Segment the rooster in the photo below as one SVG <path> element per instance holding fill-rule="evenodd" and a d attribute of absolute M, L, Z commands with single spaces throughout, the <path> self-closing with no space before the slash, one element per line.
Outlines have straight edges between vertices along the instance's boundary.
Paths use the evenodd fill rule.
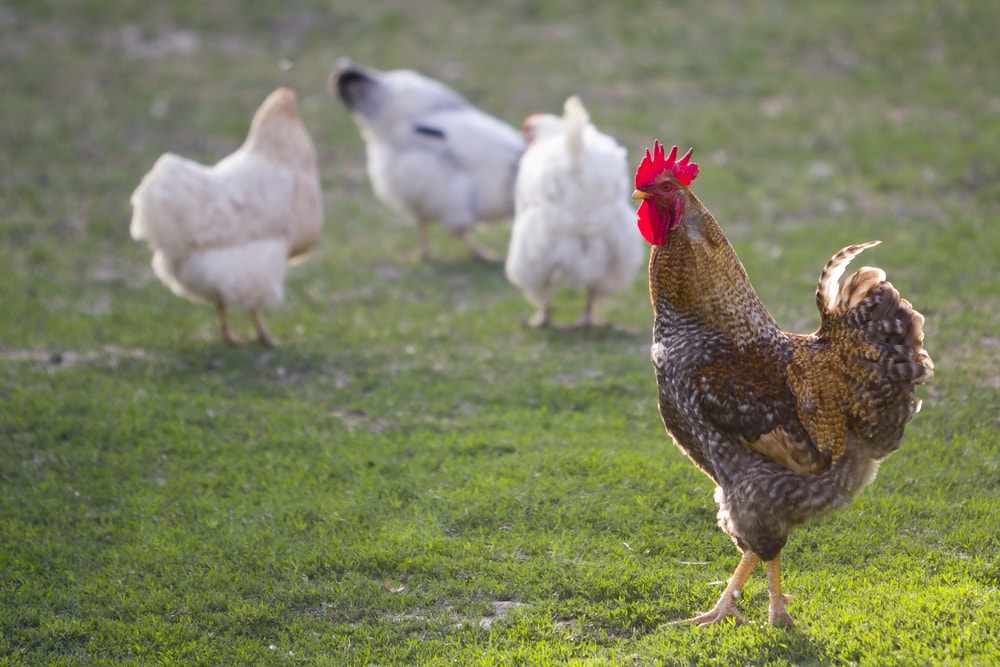
<path fill-rule="evenodd" d="M 223 340 L 233 345 L 245 343 L 231 332 L 227 314 L 230 307 L 249 310 L 260 343 L 270 347 L 277 344 L 262 320 L 261 308 L 282 302 L 288 265 L 303 259 L 318 240 L 323 221 L 323 208 L 315 151 L 310 138 L 298 115 L 295 92 L 281 87 L 268 96 L 253 117 L 247 139 L 238 150 L 210 167 L 170 153 L 162 155 L 132 194 L 131 237 L 146 241 L 154 253 L 152 264 L 156 276 L 176 294 L 193 300 L 210 302 L 217 307 Z"/>
<path fill-rule="evenodd" d="M 913 390 L 933 378 L 933 362 L 922 346 L 924 317 L 899 295 L 880 268 L 863 267 L 839 285 L 847 263 L 878 241 L 849 246 L 832 256 L 820 275 L 816 296 L 821 318 L 820 327 L 810 335 L 783 332 L 758 298 L 737 255 L 714 218 L 689 188 L 699 169 L 690 159 L 691 151 L 678 160 L 676 146 L 667 157 L 658 141 L 638 167 L 633 198 L 641 201 L 637 219 L 642 234 L 652 246 L 649 268 L 650 295 L 654 312 L 652 359 L 658 386 L 659 411 L 666 428 L 680 449 L 715 483 L 719 525 L 735 542 L 743 557 L 714 608 L 689 620 L 702 626 L 729 617 L 742 621 L 735 603 L 758 562 L 765 562 L 770 625 L 793 625 L 781 587 L 780 555 L 791 530 L 849 503 L 874 478 L 881 462 L 899 448 L 904 428 L 921 406 Z"/>
<path fill-rule="evenodd" d="M 630 229 L 634 211 L 628 201 L 629 187 L 625 150 L 611 137 L 598 131 L 591 123 L 587 111 L 577 96 L 565 100 L 563 117 L 547 114 L 534 114 L 524 122 L 523 132 L 528 139 L 528 148 L 521 160 L 515 191 L 516 211 L 506 265 L 506 275 L 539 310 L 528 322 L 533 327 L 548 326 L 551 321 L 551 302 L 554 292 L 561 285 L 579 287 L 586 291 L 585 305 L 577 327 L 586 328 L 593 324 L 593 306 L 595 301 L 631 284 L 642 258 L 642 247 Z"/>
<path fill-rule="evenodd" d="M 500 259 L 478 245 L 469 233 L 477 223 L 509 218 L 514 210 L 514 184 L 519 160 L 524 150 L 524 140 L 515 128 L 475 107 L 448 86 L 410 70 L 381 71 L 341 59 L 328 84 L 350 110 L 366 144 L 367 170 L 375 195 L 398 214 L 417 223 L 422 259 L 431 257 L 427 226 L 435 221 L 461 240 L 475 257 L 489 262 Z"/>

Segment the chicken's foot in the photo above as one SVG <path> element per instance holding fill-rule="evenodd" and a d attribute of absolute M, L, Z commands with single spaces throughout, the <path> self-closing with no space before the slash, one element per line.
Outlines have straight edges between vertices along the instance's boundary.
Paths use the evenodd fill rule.
<path fill-rule="evenodd" d="M 467 229 L 455 231 L 455 234 L 466 246 L 474 257 L 479 260 L 488 263 L 502 263 L 505 259 L 503 255 L 498 255 L 478 244 L 471 236 L 471 230 Z"/>
<path fill-rule="evenodd" d="M 794 627 L 794 621 L 785 608 L 785 603 L 792 598 L 782 592 L 780 577 L 780 554 L 773 559 L 765 563 L 767 577 L 769 600 L 769 624 L 776 627 Z"/>
<path fill-rule="evenodd" d="M 418 259 L 423 262 L 430 261 L 432 257 L 430 246 L 429 233 L 427 224 L 423 222 L 418 222 L 417 227 L 419 243 Z"/>
<path fill-rule="evenodd" d="M 695 617 L 672 623 L 670 625 L 677 625 L 683 623 L 694 623 L 700 626 L 708 625 L 730 617 L 734 618 L 737 625 L 745 622 L 737 610 L 736 601 L 739 597 L 746 582 L 761 559 L 755 554 L 748 551 L 743 553 L 741 560 L 716 604 L 712 609 Z"/>
<path fill-rule="evenodd" d="M 258 335 L 257 340 L 266 347 L 273 348 L 277 346 L 277 342 L 272 336 L 264 323 L 259 309 L 252 309 L 250 313 L 251 318 Z"/>
<path fill-rule="evenodd" d="M 588 288 L 586 292 L 586 301 L 580 318 L 573 328 L 576 329 L 589 329 L 595 325 L 595 321 L 593 315 L 593 309 L 596 298 L 593 288 Z"/>
<path fill-rule="evenodd" d="M 222 337 L 225 342 L 230 345 L 237 346 L 245 345 L 247 341 L 234 335 L 231 330 L 226 309 L 225 304 L 219 302 L 217 309 L 220 321 L 220 325 Z"/>
<path fill-rule="evenodd" d="M 545 328 L 551 325 L 551 315 L 552 311 L 550 305 L 546 305 L 539 308 L 538 311 L 527 320 L 528 326 L 536 329 Z"/>
<path fill-rule="evenodd" d="M 583 312 L 576 324 L 576 329 L 588 329 L 594 325 L 594 298 L 588 289 L 587 294 L 587 302 L 583 308 Z"/>

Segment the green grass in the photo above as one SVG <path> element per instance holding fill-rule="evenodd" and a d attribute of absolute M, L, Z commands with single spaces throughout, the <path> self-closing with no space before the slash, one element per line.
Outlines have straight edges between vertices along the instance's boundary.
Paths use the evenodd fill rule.
<path fill-rule="evenodd" d="M 1000 661 L 1000 109 L 996 2 L 633 2 L 503 2 L 480 8 L 457 2 L 148 3 L 83 0 L 74 3 L 12 1 L 0 5 L 3 106 L 0 141 L 0 664 L 480 664 L 484 665 L 823 664 L 990 664 Z M 783 560 L 796 630 L 767 629 L 763 576 L 752 578 L 741 605 L 750 624 L 696 629 L 667 624 L 710 607 L 738 557 L 716 525 L 710 483 L 669 443 L 658 418 L 648 352 L 651 315 L 643 276 L 599 312 L 616 325 L 588 333 L 534 332 L 521 324 L 532 310 L 496 267 L 471 263 L 458 243 L 436 232 L 437 263 L 415 262 L 416 234 L 374 201 L 364 172 L 362 143 L 346 111 L 325 92 L 325 77 L 341 54 L 382 68 L 409 65 L 448 82 L 514 125 L 536 110 L 558 110 L 567 95 L 579 92 L 598 125 L 619 138 L 635 160 L 654 138 L 694 148 L 703 171 L 695 188 L 729 234 L 763 298 L 784 326 L 802 331 L 815 327 L 814 283 L 827 257 L 844 245 L 879 237 L 885 244 L 865 253 L 927 317 L 927 344 L 938 370 L 900 450 L 851 508 L 792 535 Z M 219 344 L 214 311 L 173 297 L 151 274 L 148 250 L 128 237 L 129 194 L 160 153 L 170 150 L 211 162 L 241 143 L 253 109 L 277 85 L 293 86 L 320 155 L 327 216 L 322 240 L 312 259 L 291 271 L 285 304 L 268 315 L 281 349 L 229 349 Z M 556 304 L 556 318 L 573 319 L 582 297 L 566 292 Z M 486 244 L 503 249 L 509 225 L 479 231 Z"/>

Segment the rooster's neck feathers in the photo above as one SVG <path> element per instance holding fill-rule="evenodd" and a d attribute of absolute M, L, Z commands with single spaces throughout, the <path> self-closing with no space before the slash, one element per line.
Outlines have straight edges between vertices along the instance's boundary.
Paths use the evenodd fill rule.
<path fill-rule="evenodd" d="M 757 295 L 739 258 L 713 216 L 691 192 L 687 191 L 682 223 L 670 232 L 665 244 L 653 247 L 649 266 L 652 304 L 657 315 L 668 312 L 693 320 L 706 329 L 725 335 L 741 350 L 765 340 L 776 343 L 784 334 Z"/>

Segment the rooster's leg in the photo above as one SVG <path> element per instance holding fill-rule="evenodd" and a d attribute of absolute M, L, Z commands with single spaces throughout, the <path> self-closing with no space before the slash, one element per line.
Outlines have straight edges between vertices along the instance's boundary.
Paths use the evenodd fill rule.
<path fill-rule="evenodd" d="M 780 572 L 780 553 L 772 560 L 765 563 L 768 584 L 769 604 L 769 623 L 773 626 L 794 627 L 794 621 L 785 608 L 785 602 L 791 599 L 791 596 L 783 594 L 781 587 Z"/>
<path fill-rule="evenodd" d="M 711 610 L 697 616 L 677 623 L 694 623 L 700 626 L 708 625 L 732 616 L 739 625 L 744 622 L 736 607 L 736 601 L 739 597 L 746 582 L 761 559 L 755 554 L 748 551 L 743 553 L 741 560 L 716 604 Z"/>
<path fill-rule="evenodd" d="M 246 341 L 235 336 L 231 331 L 228 319 L 226 308 L 224 303 L 217 303 L 217 310 L 219 315 L 222 338 L 228 344 L 236 346 L 244 345 Z"/>
<path fill-rule="evenodd" d="M 277 342 L 271 335 L 263 321 L 259 309 L 252 309 L 250 313 L 251 318 L 258 335 L 257 341 L 269 348 L 276 347 Z"/>

